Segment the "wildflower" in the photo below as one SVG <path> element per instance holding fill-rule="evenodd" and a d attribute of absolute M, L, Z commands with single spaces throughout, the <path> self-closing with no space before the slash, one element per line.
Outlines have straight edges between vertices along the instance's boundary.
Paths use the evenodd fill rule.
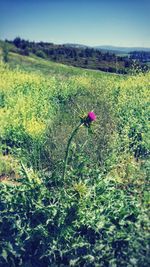
<path fill-rule="evenodd" d="M 81 118 L 81 121 L 82 125 L 87 126 L 85 127 L 90 127 L 91 126 L 91 122 L 96 120 L 96 116 L 94 112 L 92 111 L 90 112 L 85 116 Z"/>
<path fill-rule="evenodd" d="M 94 112 L 92 111 L 88 113 L 88 117 L 90 121 L 95 121 L 96 120 L 96 116 Z"/>

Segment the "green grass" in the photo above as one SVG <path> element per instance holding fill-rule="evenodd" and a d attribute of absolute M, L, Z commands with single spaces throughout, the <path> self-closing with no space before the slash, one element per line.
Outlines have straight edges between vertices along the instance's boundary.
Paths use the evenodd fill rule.
<path fill-rule="evenodd" d="M 110 75 L 112 76 L 114 74 L 93 70 L 86 70 L 84 69 L 71 66 L 69 66 L 59 63 L 59 64 L 54 62 L 37 57 L 35 55 L 25 56 L 27 57 L 14 53 L 10 52 L 9 55 L 9 64 L 12 68 L 16 68 L 16 66 L 20 66 L 18 67 L 28 72 L 31 72 L 42 73 L 45 75 L 62 75 L 66 77 L 70 76 L 71 75 L 79 75 L 83 73 L 84 75 L 86 74 L 94 76 L 106 75 Z"/>
<path fill-rule="evenodd" d="M 150 204 L 149 191 L 149 124 L 148 120 L 150 93 L 149 95 L 150 73 L 128 76 L 116 75 L 70 67 L 34 57 L 26 57 L 11 53 L 8 64 L 0 64 L 0 137 L 1 153 L 0 176 L 8 175 L 8 183 L 0 182 L 0 208 L 1 212 L 0 225 L 0 266 L 6 267 L 13 266 L 33 267 L 70 266 L 106 267 L 104 266 L 121 267 L 128 266 L 149 267 L 149 259 L 148 255 L 149 247 L 149 219 L 147 210 Z M 65 152 L 68 139 L 72 131 L 80 121 L 80 117 L 92 110 L 97 114 L 97 120 L 92 123 L 92 129 L 82 128 L 73 140 L 69 155 L 65 182 L 62 178 Z"/>

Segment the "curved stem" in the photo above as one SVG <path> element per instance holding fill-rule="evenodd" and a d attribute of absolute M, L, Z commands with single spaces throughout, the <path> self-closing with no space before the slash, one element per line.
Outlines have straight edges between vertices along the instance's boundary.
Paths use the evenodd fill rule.
<path fill-rule="evenodd" d="M 66 150 L 65 158 L 64 165 L 63 174 L 62 177 L 64 181 L 65 179 L 65 177 L 67 166 L 68 161 L 69 153 L 70 146 L 73 138 L 75 136 L 79 129 L 84 123 L 81 123 L 81 121 L 73 131 L 68 141 L 67 147 Z"/>

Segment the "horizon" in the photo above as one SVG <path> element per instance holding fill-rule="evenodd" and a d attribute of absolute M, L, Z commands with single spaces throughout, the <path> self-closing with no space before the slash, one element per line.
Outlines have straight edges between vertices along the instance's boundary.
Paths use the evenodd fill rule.
<path fill-rule="evenodd" d="M 92 47 L 99 46 L 108 46 L 132 48 L 137 47 L 150 48 L 150 37 L 149 33 L 150 21 L 149 15 L 150 9 L 150 0 L 134 0 L 132 1 L 128 0 L 124 1 L 114 0 L 105 0 L 100 1 L 96 0 L 91 1 L 79 0 L 74 1 L 64 0 L 49 0 L 29 0 L 24 1 L 14 0 L 1 0 L 0 3 L 1 14 L 0 21 L 1 28 L 0 33 L 0 39 L 3 40 L 7 39 L 12 40 L 17 37 L 19 37 L 26 40 L 38 42 L 42 41 L 57 44 L 79 44 Z"/>
<path fill-rule="evenodd" d="M 123 48 L 127 49 L 130 48 L 128 49 L 132 48 L 130 49 L 135 48 L 139 48 L 150 49 L 150 47 L 138 46 L 126 46 L 116 45 L 102 44 L 98 44 L 93 46 L 82 43 L 74 43 L 70 42 L 66 43 L 55 43 L 50 41 L 36 40 L 26 39 L 22 37 L 18 36 L 17 35 L 14 39 L 10 39 L 4 38 L 6 39 L 0 39 L 2 41 L 12 41 L 16 38 L 18 38 L 22 39 L 26 41 L 38 43 L 38 42 L 51 43 L 55 45 L 79 45 L 79 46 L 81 45 L 86 46 L 90 48 L 99 47 L 106 47 L 110 48 L 108 47 L 112 48 L 110 47 L 114 48 L 112 47 L 117 48 Z"/>

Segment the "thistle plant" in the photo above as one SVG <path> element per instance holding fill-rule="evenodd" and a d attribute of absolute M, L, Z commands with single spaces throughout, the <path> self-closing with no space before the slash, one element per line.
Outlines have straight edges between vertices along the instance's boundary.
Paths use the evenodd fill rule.
<path fill-rule="evenodd" d="M 92 122 L 96 120 L 96 116 L 94 112 L 92 111 L 90 112 L 86 115 L 87 116 L 81 117 L 81 119 L 79 123 L 76 127 L 71 134 L 71 135 L 68 141 L 66 151 L 64 163 L 63 175 L 62 176 L 64 182 L 66 175 L 66 173 L 67 165 L 68 161 L 70 146 L 73 139 L 81 127 L 85 126 L 86 127 L 90 128 Z"/>

